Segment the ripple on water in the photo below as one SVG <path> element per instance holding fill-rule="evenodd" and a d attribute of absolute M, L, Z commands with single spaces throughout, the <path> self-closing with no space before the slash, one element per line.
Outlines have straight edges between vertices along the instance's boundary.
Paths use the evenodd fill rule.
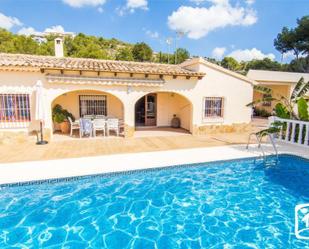
<path fill-rule="evenodd" d="M 253 160 L 246 160 L 205 164 L 146 172 L 87 178 L 69 182 L 13 187 L 0 187 L 0 248 L 46 247 L 59 248 L 154 248 L 158 249 L 175 248 L 286 248 L 309 248 L 309 242 L 297 240 L 294 235 L 294 208 L 296 204 L 309 202 L 309 162 L 301 159 L 287 156 L 281 156 L 278 164 L 269 163 L 265 168 L 259 161 L 256 165 Z"/>

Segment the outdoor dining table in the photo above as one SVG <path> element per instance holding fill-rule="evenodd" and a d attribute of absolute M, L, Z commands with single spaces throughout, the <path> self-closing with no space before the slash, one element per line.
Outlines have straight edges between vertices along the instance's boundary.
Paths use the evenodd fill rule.
<path fill-rule="evenodd" d="M 83 126 L 83 120 L 89 120 L 91 123 L 91 132 L 89 132 L 90 136 L 94 137 L 95 135 L 95 120 L 104 120 L 105 122 L 105 130 L 104 134 L 108 134 L 107 131 L 107 127 L 108 129 L 107 125 L 108 119 L 109 119 L 113 117 L 109 117 L 105 118 L 80 118 L 80 120 L 78 122 L 81 124 L 82 121 L 82 125 L 81 126 Z M 118 119 L 119 125 L 119 129 L 124 127 L 123 121 L 122 119 Z M 112 118 L 114 119 L 115 119 L 117 118 Z M 80 128 L 84 129 L 82 127 Z M 81 123 L 80 121 L 81 119 Z"/>

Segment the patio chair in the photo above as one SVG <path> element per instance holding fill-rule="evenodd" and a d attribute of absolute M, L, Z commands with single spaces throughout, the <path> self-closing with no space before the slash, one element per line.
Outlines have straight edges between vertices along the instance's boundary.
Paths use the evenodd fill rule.
<path fill-rule="evenodd" d="M 77 121 L 73 122 L 71 118 L 72 117 L 68 117 L 68 118 L 70 125 L 70 136 L 73 136 L 73 130 L 80 130 L 80 123 Z"/>
<path fill-rule="evenodd" d="M 79 124 L 80 122 L 80 137 L 85 136 L 83 135 L 88 135 L 93 136 L 93 124 L 91 120 L 89 119 L 81 118 Z"/>
<path fill-rule="evenodd" d="M 92 119 L 93 117 L 93 115 L 84 115 L 83 118 L 86 119 Z"/>
<path fill-rule="evenodd" d="M 115 131 L 117 136 L 119 136 L 119 128 L 120 130 L 119 123 L 119 119 L 115 118 L 111 118 L 107 120 L 107 132 L 108 136 L 110 135 L 110 131 Z"/>
<path fill-rule="evenodd" d="M 94 136 L 96 136 L 96 132 L 99 131 L 103 131 L 103 136 L 107 135 L 106 134 L 106 120 L 104 119 L 95 119 L 93 122 L 93 132 Z"/>
<path fill-rule="evenodd" d="M 104 115 L 97 115 L 96 114 L 95 119 L 105 119 L 108 118 Z"/>

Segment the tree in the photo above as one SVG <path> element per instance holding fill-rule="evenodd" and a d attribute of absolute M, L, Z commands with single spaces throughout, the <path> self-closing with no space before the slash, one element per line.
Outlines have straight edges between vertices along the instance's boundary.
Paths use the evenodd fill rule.
<path fill-rule="evenodd" d="M 283 68 L 281 64 L 276 61 L 272 61 L 272 60 L 268 58 L 265 58 L 261 60 L 257 60 L 255 59 L 250 61 L 246 63 L 245 62 L 244 68 L 245 66 L 245 71 L 247 71 L 251 69 L 264 70 L 280 71 Z"/>
<path fill-rule="evenodd" d="M 127 47 L 125 47 L 121 48 L 117 53 L 116 56 L 116 60 L 128 61 L 132 61 L 134 60 L 132 52 L 132 49 L 131 49 Z"/>
<path fill-rule="evenodd" d="M 186 60 L 186 59 L 190 58 L 190 54 L 189 53 L 186 49 L 182 48 L 179 48 L 175 51 L 174 56 L 175 60 L 175 64 L 179 64 Z"/>
<path fill-rule="evenodd" d="M 288 66 L 287 65 L 287 70 L 293 72 L 298 72 L 309 73 L 309 56 L 305 57 L 300 57 L 302 58 L 292 60 Z"/>
<path fill-rule="evenodd" d="M 153 52 L 152 50 L 146 43 L 142 42 L 140 43 L 136 43 L 133 47 L 132 51 L 133 57 L 135 61 L 142 61 L 140 62 L 146 61 L 150 61 L 152 60 L 152 56 Z"/>
<path fill-rule="evenodd" d="M 171 60 L 173 56 L 172 54 L 164 53 L 160 51 L 158 54 L 152 56 L 154 57 L 153 61 L 159 63 L 164 63 L 166 64 L 171 63 Z"/>
<path fill-rule="evenodd" d="M 292 50 L 296 57 L 296 59 L 298 59 L 300 54 L 304 55 L 309 56 L 309 16 L 305 16 L 300 19 L 297 20 L 297 25 L 299 25 L 295 28 L 288 29 L 287 27 L 283 27 L 282 31 L 278 34 L 276 39 L 274 41 L 274 45 L 277 50 L 283 54 L 288 52 Z"/>
<path fill-rule="evenodd" d="M 205 57 L 206 60 L 214 64 L 221 65 L 221 62 L 220 61 L 215 59 L 216 58 Z"/>
<path fill-rule="evenodd" d="M 239 70 L 240 66 L 240 63 L 239 65 L 238 61 L 231 57 L 225 57 L 221 62 L 221 66 L 230 70 L 235 71 Z"/>
<path fill-rule="evenodd" d="M 295 30 L 296 31 L 296 35 L 298 39 L 299 42 L 298 45 L 303 54 L 307 55 L 308 57 L 309 53 L 309 15 L 307 16 L 305 16 L 300 19 L 296 20 L 298 25 Z"/>
<path fill-rule="evenodd" d="M 278 94 L 274 96 L 272 89 L 262 86 L 256 85 L 258 86 L 254 86 L 254 90 L 263 94 L 262 98 L 247 104 L 247 106 L 254 106 L 260 103 L 272 101 L 277 102 L 278 110 L 280 109 L 281 110 L 286 109 L 287 112 L 289 116 L 289 118 L 294 119 L 299 119 L 299 116 L 295 114 L 294 109 L 295 106 L 298 102 L 300 100 L 306 95 L 309 90 L 309 81 L 307 82 L 304 81 L 304 78 L 301 78 L 297 83 L 290 97 L 288 98 L 280 94 Z M 282 105 L 278 106 L 278 103 Z"/>
<path fill-rule="evenodd" d="M 286 27 L 284 27 L 281 32 L 281 33 L 278 34 L 277 37 L 274 41 L 274 45 L 277 50 L 282 54 L 286 53 L 292 50 L 297 59 L 301 51 L 298 42 L 296 34 L 295 29 L 289 29 Z"/>

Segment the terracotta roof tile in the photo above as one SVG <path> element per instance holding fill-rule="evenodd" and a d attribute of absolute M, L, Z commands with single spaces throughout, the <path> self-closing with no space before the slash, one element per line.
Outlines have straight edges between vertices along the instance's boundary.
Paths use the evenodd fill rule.
<path fill-rule="evenodd" d="M 182 67 L 179 65 L 172 65 L 155 63 L 145 62 L 114 61 L 110 60 L 91 59 L 66 57 L 62 58 L 51 56 L 28 55 L 26 54 L 14 54 L 0 53 L 0 67 L 36 67 L 42 69 L 60 69 L 77 70 L 98 71 L 115 72 L 134 73 L 157 74 L 173 75 L 194 76 L 204 76 L 204 73 L 191 71 Z"/>

